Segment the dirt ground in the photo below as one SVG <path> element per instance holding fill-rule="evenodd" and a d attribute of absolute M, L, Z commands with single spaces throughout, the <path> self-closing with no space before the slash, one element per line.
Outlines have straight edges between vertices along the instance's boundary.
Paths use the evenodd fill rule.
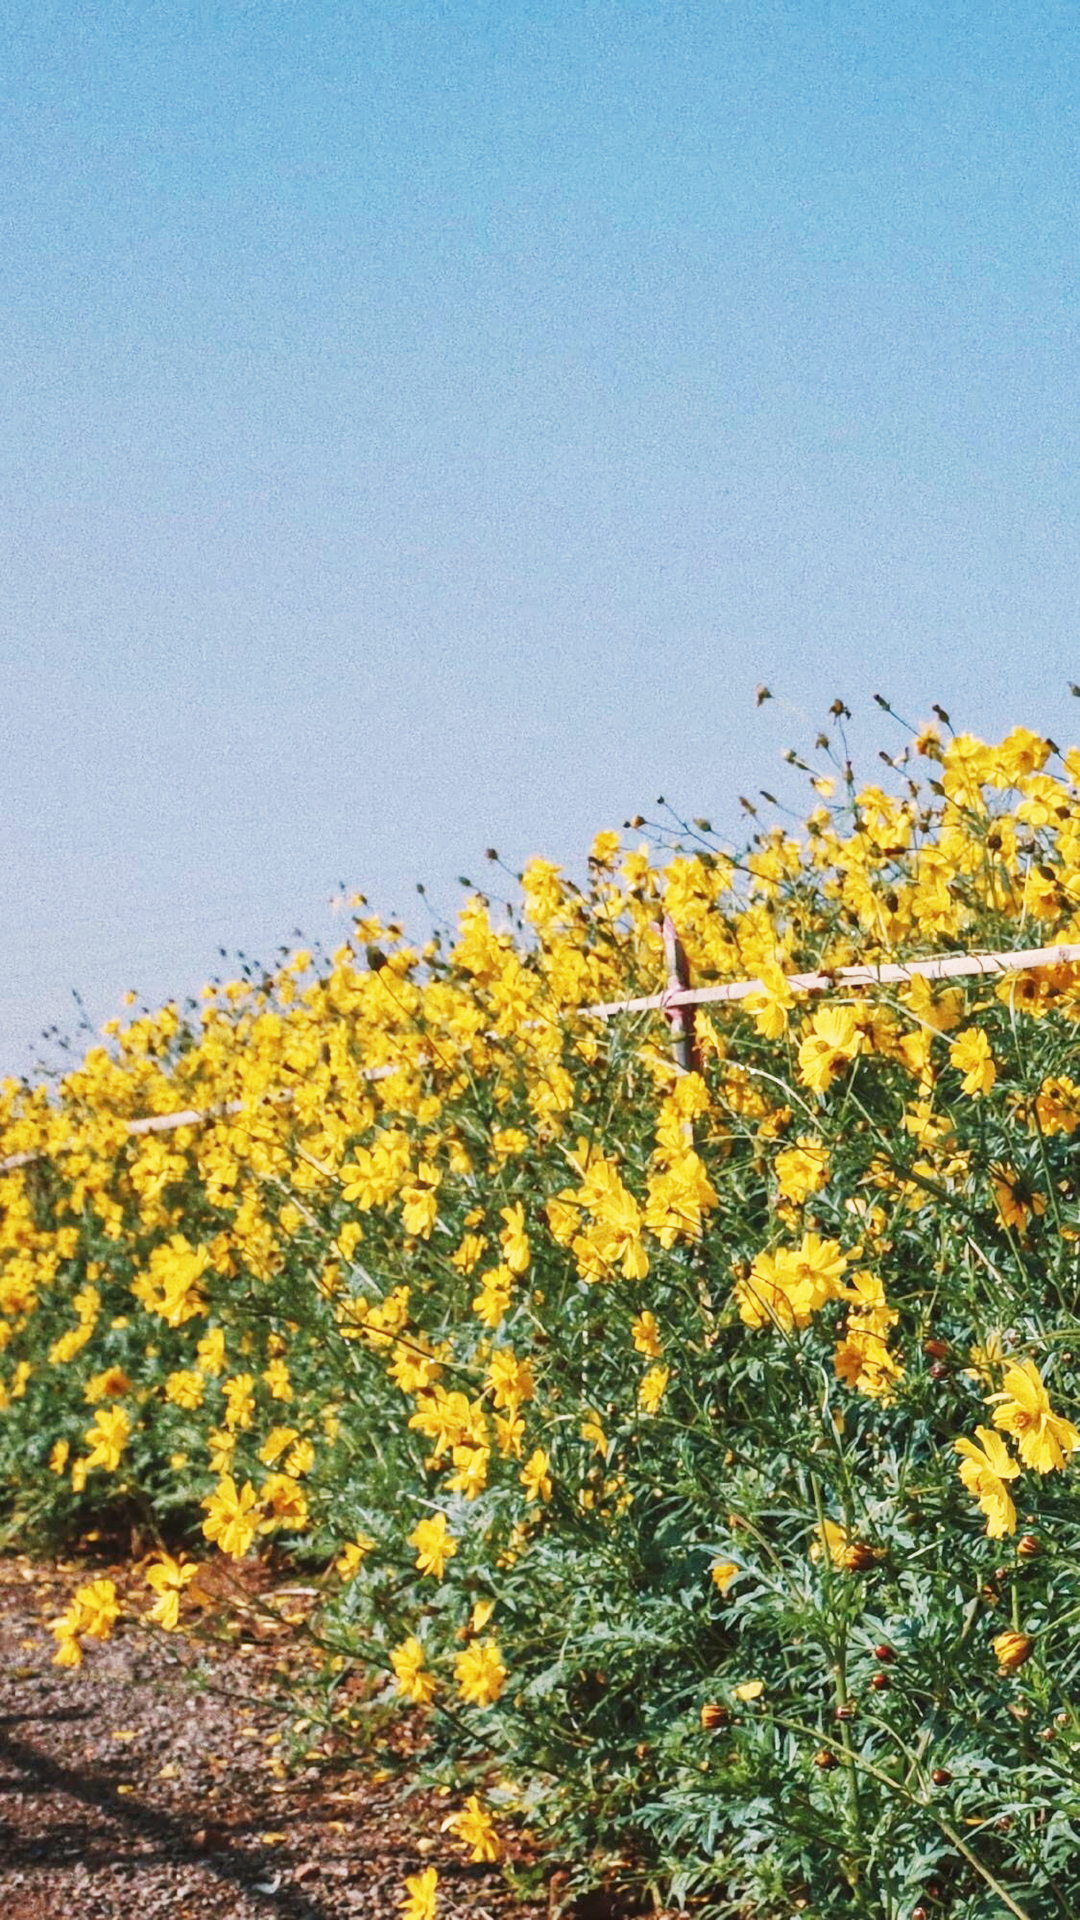
<path fill-rule="evenodd" d="M 280 1720 L 272 1705 L 273 1673 L 282 1651 L 255 1629 L 210 1665 L 211 1686 L 198 1685 L 193 1652 L 183 1639 L 121 1626 L 108 1644 L 87 1643 L 84 1666 L 70 1673 L 51 1664 L 55 1644 L 46 1627 L 81 1580 L 108 1575 L 123 1589 L 123 1569 L 65 1561 L 47 1567 L 10 1554 L 0 1559 L 0 1915 L 6 1920 L 332 1920 L 361 1915 L 396 1920 L 405 1876 L 433 1864 L 440 1875 L 438 1920 L 540 1920 L 549 1906 L 515 1900 L 497 1869 L 471 1865 L 441 1827 L 449 1803 L 433 1795 L 406 1795 L 400 1780 L 371 1778 L 376 1769 L 328 1770 L 321 1763 L 286 1769 L 279 1755 Z"/>

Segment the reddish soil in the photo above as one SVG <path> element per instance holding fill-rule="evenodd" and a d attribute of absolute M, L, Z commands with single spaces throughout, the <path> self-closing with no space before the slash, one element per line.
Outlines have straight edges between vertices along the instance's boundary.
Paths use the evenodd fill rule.
<path fill-rule="evenodd" d="M 516 1901 L 497 1869 L 471 1865 L 440 1827 L 449 1803 L 435 1795 L 409 1793 L 399 1778 L 378 1779 L 376 1766 L 328 1769 L 323 1759 L 288 1770 L 280 1757 L 280 1718 L 271 1702 L 282 1643 L 258 1624 L 215 1659 L 184 1640 L 121 1624 L 110 1643 L 87 1643 L 84 1666 L 70 1673 L 51 1663 L 55 1644 L 46 1627 L 80 1581 L 108 1574 L 121 1589 L 130 1577 L 114 1566 L 63 1561 L 48 1567 L 10 1555 L 0 1560 L 0 1913 L 4 1920 L 339 1920 L 359 1915 L 396 1920 L 405 1876 L 433 1864 L 440 1874 L 438 1920 L 541 1920 L 549 1905 Z"/>

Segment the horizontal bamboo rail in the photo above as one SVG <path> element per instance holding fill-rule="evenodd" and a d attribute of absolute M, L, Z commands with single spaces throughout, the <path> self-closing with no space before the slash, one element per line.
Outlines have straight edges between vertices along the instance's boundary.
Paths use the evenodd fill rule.
<path fill-rule="evenodd" d="M 785 984 L 791 992 L 809 994 L 905 983 L 917 977 L 933 980 L 1045 970 L 1080 962 L 1080 942 L 1008 952 L 949 956 L 875 966 L 851 966 L 833 971 L 785 976 Z M 692 1034 L 671 1019 L 680 1009 L 737 1001 L 769 991 L 762 979 L 756 978 L 695 988 L 680 983 L 686 977 L 673 930 L 668 922 L 664 929 L 668 984 L 660 993 L 578 1009 L 583 1016 L 609 1019 L 621 1013 L 662 1012 L 672 1023 L 677 1052 L 692 1044 Z M 186 1109 L 178 1112 L 144 1117 L 127 1123 L 126 1132 L 134 1136 L 205 1124 L 253 1109 L 250 1101 L 233 1101 L 208 1110 Z M 0 1160 L 0 1174 L 49 1156 L 28 1151 Z M 258 1104 L 289 1104 L 294 1096 L 290 1089 L 267 1093 Z M 385 1078 L 397 1070 L 392 1064 L 366 1070 L 364 1077 L 373 1081 Z"/>

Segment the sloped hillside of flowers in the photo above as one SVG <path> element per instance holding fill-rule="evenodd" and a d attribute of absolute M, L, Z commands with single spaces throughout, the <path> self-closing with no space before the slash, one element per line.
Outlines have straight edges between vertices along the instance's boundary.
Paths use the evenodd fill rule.
<path fill-rule="evenodd" d="M 321 1598 L 309 1628 L 326 1712 L 340 1736 L 400 1701 L 425 1717 L 418 1773 L 449 1790 L 448 1820 L 463 1849 L 491 1861 L 516 1826 L 574 1865 L 570 1885 L 606 1879 L 731 1916 L 1049 1917 L 1080 1905 L 1080 1615 L 1078 1185 L 1080 965 L 799 991 L 791 975 L 1080 942 L 1080 757 L 1019 727 L 997 746 L 929 726 L 890 753 L 884 784 L 860 785 L 846 761 L 842 709 L 801 770 L 814 792 L 799 829 L 764 824 L 736 855 L 702 821 L 598 833 L 584 891 L 542 859 L 526 866 L 517 907 L 470 897 L 453 938 L 417 948 L 359 904 L 351 938 L 329 959 L 296 953 L 276 973 L 207 987 L 201 1003 L 117 1022 L 58 1088 L 4 1086 L 0 1151 L 0 1490 L 13 1538 L 74 1530 L 112 1508 L 168 1541 L 147 1565 L 146 1615 L 161 1631 L 185 1631 L 206 1558 L 289 1552 L 314 1572 Z M 593 1013 L 664 984 L 663 917 L 677 929 L 695 985 L 756 979 L 749 997 L 697 1008 L 690 1071 L 677 1066 L 662 1012 Z M 91 1661 L 119 1615 L 115 1588 L 88 1582 L 54 1625 L 59 1662 Z M 433 1869 L 404 1894 L 406 1920 L 431 1920 L 440 1899 Z"/>

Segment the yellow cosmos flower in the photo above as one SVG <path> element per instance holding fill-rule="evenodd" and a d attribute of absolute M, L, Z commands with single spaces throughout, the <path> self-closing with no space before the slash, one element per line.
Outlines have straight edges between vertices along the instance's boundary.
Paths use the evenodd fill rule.
<path fill-rule="evenodd" d="M 1016 1531 L 1016 1510 L 1004 1482 L 1018 1477 L 1021 1469 L 1008 1453 L 1000 1435 L 982 1425 L 975 1427 L 979 1445 L 964 1437 L 955 1442 L 956 1451 L 962 1455 L 959 1471 L 963 1484 L 977 1499 L 987 1519 L 986 1533 L 989 1538 L 998 1538 Z"/>
<path fill-rule="evenodd" d="M 163 1551 L 158 1561 L 148 1567 L 145 1576 L 148 1584 L 158 1596 L 147 1617 L 167 1631 L 174 1631 L 178 1625 L 180 1600 L 184 1589 L 195 1577 L 199 1570 L 197 1561 L 182 1563 Z"/>
<path fill-rule="evenodd" d="M 550 1461 L 546 1451 L 537 1447 L 523 1467 L 519 1475 L 520 1482 L 526 1488 L 526 1502 L 549 1502 L 552 1496 L 553 1484 L 550 1475 Z"/>
<path fill-rule="evenodd" d="M 649 1415 L 655 1414 L 663 1400 L 670 1379 L 670 1369 L 659 1364 L 649 1369 L 643 1377 L 638 1390 L 638 1402 L 643 1412 Z"/>
<path fill-rule="evenodd" d="M 448 1532 L 446 1516 L 440 1512 L 429 1518 L 421 1519 L 409 1538 L 409 1543 L 417 1548 L 416 1566 L 419 1572 L 441 1579 L 448 1559 L 457 1553 L 457 1544 Z"/>
<path fill-rule="evenodd" d="M 1033 1361 L 1027 1359 L 1006 1369 L 1000 1392 L 991 1396 L 991 1402 L 998 1402 L 993 1417 L 994 1425 L 1014 1437 L 1024 1464 L 1042 1473 L 1064 1468 L 1068 1456 L 1080 1446 L 1080 1432 L 1066 1419 L 1053 1413 L 1042 1379 Z"/>
<path fill-rule="evenodd" d="M 95 1424 L 87 1431 L 85 1438 L 92 1450 L 86 1457 L 87 1470 L 99 1465 L 108 1471 L 116 1471 L 131 1432 L 131 1422 L 123 1407 L 105 1408 L 98 1414 Z"/>
<path fill-rule="evenodd" d="M 434 1867 L 427 1867 L 419 1874 L 406 1877 L 404 1884 L 406 1890 L 399 1903 L 400 1920 L 435 1920 L 437 1904 L 438 1875 Z"/>
<path fill-rule="evenodd" d="M 649 1310 L 644 1310 L 632 1321 L 631 1332 L 634 1346 L 637 1351 L 653 1359 L 658 1359 L 662 1352 L 662 1344 L 655 1315 Z"/>
<path fill-rule="evenodd" d="M 500 1210 L 500 1216 L 506 1224 L 499 1237 L 505 1263 L 513 1275 L 520 1275 L 527 1271 L 531 1258 L 529 1238 L 525 1230 L 524 1207 L 520 1202 Z"/>
<path fill-rule="evenodd" d="M 352 1542 L 347 1543 L 335 1560 L 335 1569 L 341 1579 L 347 1581 L 353 1577 L 369 1553 L 374 1549 L 376 1542 L 369 1536 L 360 1532 Z"/>
<path fill-rule="evenodd" d="M 824 1093 L 843 1066 L 862 1050 L 864 1042 L 852 1009 L 841 1007 L 821 1007 L 815 1012 L 810 1033 L 800 1043 L 798 1059 L 801 1080 L 815 1092 Z"/>
<path fill-rule="evenodd" d="M 247 1554 L 255 1538 L 260 1518 L 258 1496 L 249 1481 L 239 1491 L 231 1475 L 225 1474 L 215 1492 L 200 1503 L 208 1511 L 202 1529 L 205 1536 L 219 1545 L 222 1551 L 234 1558 L 241 1559 Z"/>
<path fill-rule="evenodd" d="M 442 1824 L 442 1831 L 452 1831 L 462 1843 L 470 1849 L 470 1858 L 475 1863 L 494 1863 L 501 1857 L 502 1845 L 489 1815 L 475 1793 L 467 1797 L 463 1810 L 449 1816 Z"/>
<path fill-rule="evenodd" d="M 796 1144 L 779 1152 L 774 1163 L 778 1186 L 782 1195 L 797 1205 L 801 1205 L 808 1195 L 820 1191 L 827 1183 L 829 1175 L 828 1155 L 822 1144 L 809 1136 L 800 1136 Z"/>
<path fill-rule="evenodd" d="M 995 1084 L 997 1072 L 989 1041 L 981 1029 L 970 1027 L 961 1031 L 950 1045 L 949 1056 L 951 1064 L 963 1074 L 961 1083 L 963 1091 L 970 1096 L 975 1097 L 989 1093 Z"/>
<path fill-rule="evenodd" d="M 426 1657 L 420 1641 L 414 1636 L 410 1636 L 400 1645 L 390 1651 L 390 1660 L 399 1692 L 414 1704 L 428 1705 L 436 1692 L 436 1678 L 426 1668 Z"/>
<path fill-rule="evenodd" d="M 461 1699 L 482 1706 L 492 1704 L 501 1696 L 506 1678 L 506 1673 L 496 1641 L 491 1637 L 471 1643 L 455 1660 L 455 1674 Z"/>

